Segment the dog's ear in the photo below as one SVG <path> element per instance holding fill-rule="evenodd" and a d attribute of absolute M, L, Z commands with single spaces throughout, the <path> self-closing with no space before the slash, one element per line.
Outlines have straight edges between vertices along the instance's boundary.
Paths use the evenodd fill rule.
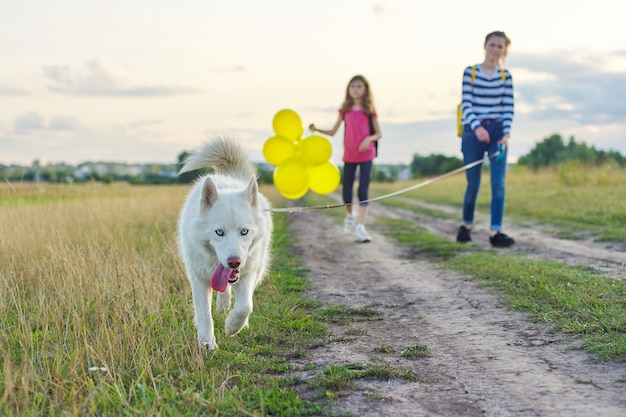
<path fill-rule="evenodd" d="M 216 186 L 211 177 L 207 177 L 204 182 L 202 189 L 201 201 L 201 205 L 203 208 L 212 206 L 218 198 L 218 194 Z"/>
<path fill-rule="evenodd" d="M 256 208 L 258 204 L 258 187 L 257 183 L 256 176 L 253 175 L 250 180 L 246 189 L 245 192 L 247 194 L 249 202 L 250 202 L 251 206 Z"/>

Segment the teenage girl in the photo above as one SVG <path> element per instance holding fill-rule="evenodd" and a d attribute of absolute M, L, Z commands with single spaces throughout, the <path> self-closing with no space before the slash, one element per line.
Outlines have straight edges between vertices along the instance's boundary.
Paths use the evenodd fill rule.
<path fill-rule="evenodd" d="M 492 194 L 491 205 L 490 244 L 495 247 L 509 247 L 515 243 L 514 239 L 502 232 L 505 198 L 505 180 L 507 164 L 507 149 L 514 112 L 513 82 L 510 72 L 502 67 L 511 41 L 504 32 L 497 31 L 487 34 L 484 44 L 485 56 L 482 64 L 467 67 L 464 71 L 462 89 L 462 123 L 464 127 L 462 135 L 462 151 L 465 165 L 480 159 L 487 153 L 489 157 L 490 174 Z M 462 213 L 462 224 L 458 230 L 457 241 L 463 243 L 471 241 L 470 232 L 472 228 L 478 193 L 481 181 L 482 164 L 466 170 L 467 186 L 464 197 Z"/>

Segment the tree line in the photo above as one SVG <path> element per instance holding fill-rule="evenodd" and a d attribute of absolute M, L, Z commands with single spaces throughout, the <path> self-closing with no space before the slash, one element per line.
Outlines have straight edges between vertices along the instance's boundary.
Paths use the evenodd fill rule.
<path fill-rule="evenodd" d="M 598 166 L 606 164 L 614 164 L 624 168 L 626 164 L 626 157 L 616 151 L 605 151 L 597 149 L 584 143 L 578 143 L 572 135 L 566 144 L 560 134 L 554 134 L 535 145 L 529 153 L 519 158 L 517 164 L 527 166 L 533 169 L 556 166 L 566 162 L 575 160 L 590 166 Z M 449 157 L 437 154 L 422 156 L 415 154 L 410 165 L 413 178 L 441 175 L 463 166 L 463 161 L 456 157 Z"/>
<path fill-rule="evenodd" d="M 108 183 L 115 181 L 124 181 L 133 184 L 171 184 L 190 183 L 200 176 L 211 171 L 209 168 L 176 175 L 190 152 L 184 151 L 179 154 L 176 163 L 161 166 L 153 165 L 146 165 L 140 174 L 134 175 L 116 173 L 114 169 L 104 174 L 93 171 L 86 178 L 73 175 L 74 168 L 66 165 L 52 167 L 9 169 L 0 165 L 0 181 L 28 181 L 69 182 L 94 181 Z M 626 164 L 626 157 L 617 151 L 603 151 L 584 143 L 578 143 L 572 135 L 566 143 L 560 134 L 553 134 L 535 145 L 529 153 L 519 158 L 517 163 L 535 169 L 555 166 L 573 160 L 592 166 L 612 164 L 623 168 Z M 463 162 L 460 158 L 436 154 L 425 156 L 414 154 L 409 167 L 411 178 L 418 178 L 442 175 L 463 166 Z M 372 180 L 377 181 L 396 181 L 399 172 L 407 166 L 383 166 L 379 167 L 375 166 Z M 259 182 L 272 184 L 273 180 L 271 169 L 259 169 Z"/>
<path fill-rule="evenodd" d="M 606 151 L 598 150 L 593 146 L 589 146 L 584 143 L 577 143 L 572 135 L 566 144 L 560 134 L 554 134 L 538 143 L 533 148 L 528 154 L 523 156 L 518 160 L 518 164 L 526 165 L 534 169 L 555 166 L 568 161 L 575 160 L 591 166 L 597 166 L 607 164 L 615 164 L 621 167 L 626 166 L 626 157 L 616 151 Z"/>

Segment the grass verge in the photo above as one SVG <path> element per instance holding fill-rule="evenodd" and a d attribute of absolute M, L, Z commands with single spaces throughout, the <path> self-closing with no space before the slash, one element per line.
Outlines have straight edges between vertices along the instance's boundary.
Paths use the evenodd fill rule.
<path fill-rule="evenodd" d="M 386 233 L 402 244 L 408 246 L 416 253 L 427 253 L 431 259 L 438 260 L 443 266 L 480 279 L 482 283 L 501 291 L 506 297 L 506 304 L 511 308 L 529 313 L 533 320 L 551 323 L 557 330 L 582 338 L 580 347 L 602 360 L 626 361 L 626 282 L 597 275 L 587 268 L 568 266 L 554 262 L 533 260 L 495 250 L 482 251 L 478 248 L 450 242 L 432 235 L 407 220 L 384 219 L 380 221 L 386 229 Z"/>

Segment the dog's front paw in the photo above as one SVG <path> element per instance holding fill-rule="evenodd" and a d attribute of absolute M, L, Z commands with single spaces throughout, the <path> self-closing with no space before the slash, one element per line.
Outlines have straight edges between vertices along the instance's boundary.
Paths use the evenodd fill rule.
<path fill-rule="evenodd" d="M 198 341 L 198 342 L 200 350 L 205 351 L 211 351 L 219 348 L 216 342 L 214 337 L 209 341 L 203 340 L 201 337 Z"/>
<path fill-rule="evenodd" d="M 248 327 L 248 318 L 246 317 L 242 319 L 232 314 L 230 314 L 225 323 L 225 328 L 227 336 L 233 336 L 243 329 L 243 328 Z"/>
<path fill-rule="evenodd" d="M 217 298 L 217 309 L 220 313 L 224 313 L 230 308 L 231 300 L 231 296 L 230 289 L 227 289 L 226 291 L 222 293 L 218 293 Z"/>

